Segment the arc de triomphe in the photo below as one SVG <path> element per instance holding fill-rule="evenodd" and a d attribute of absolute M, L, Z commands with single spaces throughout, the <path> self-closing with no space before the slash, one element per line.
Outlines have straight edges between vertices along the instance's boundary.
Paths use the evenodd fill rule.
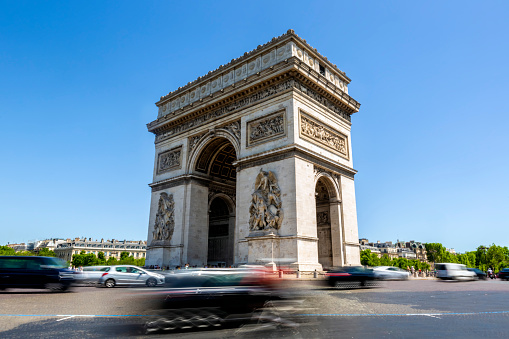
<path fill-rule="evenodd" d="M 174 266 L 187 264 L 227 266 L 245 264 L 265 264 L 276 259 L 302 271 L 318 270 L 329 267 L 360 264 L 359 250 L 351 139 L 351 115 L 359 110 L 360 104 L 348 95 L 349 78 L 333 64 L 290 30 L 284 34 L 164 96 L 157 102 L 158 118 L 147 125 L 149 131 L 155 134 L 155 156 L 148 235 L 147 265 Z"/>

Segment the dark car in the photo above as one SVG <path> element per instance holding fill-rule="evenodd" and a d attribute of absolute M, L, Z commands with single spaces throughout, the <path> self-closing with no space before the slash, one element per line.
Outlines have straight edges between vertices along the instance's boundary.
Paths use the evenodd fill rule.
<path fill-rule="evenodd" d="M 282 296 L 272 283 L 272 278 L 267 277 L 264 272 L 246 269 L 200 269 L 196 270 L 186 270 L 166 275 L 165 288 L 148 293 L 140 291 L 138 295 L 146 302 L 150 299 L 152 300 L 151 309 L 154 313 L 145 324 L 146 333 L 161 330 L 214 327 L 227 323 L 241 323 L 256 320 L 269 322 L 273 321 L 288 324 L 294 324 L 292 314 L 297 310 L 293 301 Z M 277 312 L 277 317 L 273 316 Z"/>
<path fill-rule="evenodd" d="M 505 268 L 501 270 L 498 274 L 498 278 L 500 279 L 509 280 L 509 268 Z"/>
<path fill-rule="evenodd" d="M 340 288 L 353 288 L 361 286 L 363 287 L 374 286 L 377 284 L 377 279 L 374 270 L 369 268 L 366 268 L 362 266 L 346 266 L 338 269 L 332 270 L 327 273 L 328 280 L 328 284 L 333 287 Z"/>
<path fill-rule="evenodd" d="M 46 288 L 52 290 L 63 291 L 68 289 L 74 282 L 74 272 L 66 268 L 65 262 L 59 259 L 52 257 L 24 256 L 0 256 L 0 291 L 9 288 Z"/>
<path fill-rule="evenodd" d="M 467 268 L 467 270 L 468 270 L 475 273 L 478 279 L 486 280 L 485 279 L 487 278 L 486 273 L 485 273 L 479 269 L 475 268 Z"/>

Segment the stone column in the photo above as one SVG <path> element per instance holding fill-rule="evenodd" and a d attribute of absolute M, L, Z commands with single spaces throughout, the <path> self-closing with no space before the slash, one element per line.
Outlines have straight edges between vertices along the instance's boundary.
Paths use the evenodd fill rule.
<path fill-rule="evenodd" d="M 342 225 L 341 220 L 341 202 L 337 199 L 333 199 L 330 203 L 330 215 L 331 229 L 332 251 L 333 255 L 332 260 L 332 266 L 344 266 L 344 255 L 343 246 L 344 238 Z"/>
<path fill-rule="evenodd" d="M 208 244 L 208 188 L 200 184 L 193 180 L 186 184 L 186 193 L 184 200 L 186 205 L 184 209 L 184 221 L 183 226 L 184 232 L 183 237 L 184 251 L 182 259 L 182 265 L 189 263 L 191 266 L 195 265 L 200 266 L 207 264 Z"/>
<path fill-rule="evenodd" d="M 343 225 L 344 245 L 344 261 L 345 265 L 360 265 L 360 252 L 358 240 L 358 230 L 357 221 L 356 204 L 354 182 L 353 178 L 342 175 L 340 176 L 341 198 L 342 196 L 341 211 Z"/>

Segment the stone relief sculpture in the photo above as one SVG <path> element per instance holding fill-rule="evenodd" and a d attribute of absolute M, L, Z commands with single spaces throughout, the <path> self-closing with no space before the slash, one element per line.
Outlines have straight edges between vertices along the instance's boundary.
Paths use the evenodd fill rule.
<path fill-rule="evenodd" d="M 273 172 L 269 171 L 264 171 L 261 169 L 255 180 L 255 190 L 252 196 L 252 202 L 249 210 L 250 214 L 250 218 L 249 223 L 251 231 L 270 230 L 276 230 L 280 229 L 283 219 L 283 215 L 280 189 L 276 178 Z"/>
<path fill-rule="evenodd" d="M 241 128 L 240 119 L 239 121 L 235 121 L 222 127 L 229 131 L 235 136 L 238 141 L 240 141 L 241 132 Z"/>
<path fill-rule="evenodd" d="M 168 194 L 164 192 L 160 194 L 158 206 L 158 210 L 156 216 L 153 233 L 153 241 L 169 241 L 173 234 L 175 225 L 174 220 L 174 202 L 172 194 L 168 195 Z"/>
<path fill-rule="evenodd" d="M 330 128 L 325 127 L 323 124 L 318 123 L 307 117 L 302 114 L 301 115 L 300 123 L 301 135 L 306 136 L 340 153 L 345 156 L 349 155 L 348 154 L 346 146 L 346 138 L 337 132 L 334 131 Z"/>
<path fill-rule="evenodd" d="M 158 165 L 158 173 L 166 172 L 167 171 L 176 168 L 180 167 L 181 163 L 181 158 L 182 148 L 180 147 L 176 149 L 175 149 L 159 154 Z"/>
<path fill-rule="evenodd" d="M 248 122 L 248 139 L 247 143 L 250 145 L 255 143 L 267 141 L 277 137 L 285 135 L 285 126 L 284 111 L 275 115 L 273 115 L 252 121 Z"/>
<path fill-rule="evenodd" d="M 201 139 L 205 134 L 206 133 L 202 133 L 202 134 L 197 135 L 189 138 L 189 145 L 188 149 L 190 154 L 198 144 Z"/>
<path fill-rule="evenodd" d="M 318 212 L 317 215 L 317 224 L 328 224 L 329 222 L 329 213 L 325 211 L 326 212 Z"/>

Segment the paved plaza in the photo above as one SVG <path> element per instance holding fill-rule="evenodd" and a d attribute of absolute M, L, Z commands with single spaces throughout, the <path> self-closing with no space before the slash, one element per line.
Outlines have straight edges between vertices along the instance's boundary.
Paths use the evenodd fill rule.
<path fill-rule="evenodd" d="M 328 288 L 317 281 L 286 281 L 289 291 L 296 291 L 296 298 L 304 300 L 298 327 L 254 326 L 218 328 L 209 330 L 170 332 L 174 337 L 197 338 L 215 338 L 244 337 L 250 338 L 273 337 L 315 338 L 416 337 L 420 338 L 435 337 L 460 337 L 465 338 L 485 336 L 502 337 L 509 319 L 509 282 L 497 280 L 467 282 L 443 282 L 435 280 L 419 280 L 384 282 L 381 287 L 368 289 L 337 290 Z M 88 287 L 79 287 L 68 293 L 50 293 L 34 290 L 9 290 L 0 294 L 0 329 L 2 338 L 25 338 L 29 336 L 41 338 L 86 338 L 155 337 L 166 336 L 170 333 L 144 334 L 142 324 L 151 306 L 135 295 L 140 289 L 119 288 L 111 289 Z M 150 292 L 156 289 L 143 289 L 142 291 Z"/>

